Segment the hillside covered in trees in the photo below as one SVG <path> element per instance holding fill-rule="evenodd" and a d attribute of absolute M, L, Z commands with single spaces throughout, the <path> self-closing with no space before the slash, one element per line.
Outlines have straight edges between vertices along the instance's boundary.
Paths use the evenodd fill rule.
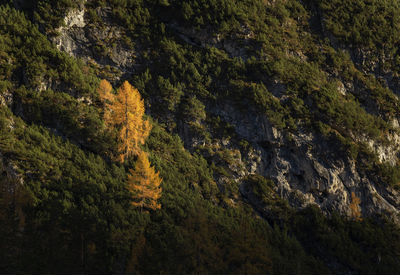
<path fill-rule="evenodd" d="M 190 0 L 0 0 L 0 274 L 398 274 L 400 267 L 400 2 L 392 0 Z"/>

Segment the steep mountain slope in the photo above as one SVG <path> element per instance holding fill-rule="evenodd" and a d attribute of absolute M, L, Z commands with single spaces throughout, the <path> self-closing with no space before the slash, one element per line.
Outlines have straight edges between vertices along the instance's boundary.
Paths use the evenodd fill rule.
<path fill-rule="evenodd" d="M 377 273 L 394 274 L 400 265 L 399 196 L 400 169 L 398 154 L 400 149 L 398 91 L 399 75 L 398 40 L 400 7 L 396 1 L 307 1 L 205 1 L 112 0 L 108 1 L 39 0 L 35 1 L 1 1 L 0 14 L 0 166 L 2 173 L 1 214 L 3 240 L 0 267 L 6 273 L 55 273 L 62 265 L 64 274 L 79 273 L 283 273 Z M 127 79 L 142 93 L 154 128 L 144 147 L 163 179 L 162 210 L 145 212 L 132 206 L 126 183 L 128 172 L 135 164 L 135 156 L 121 164 L 113 159 L 118 147 L 113 133 L 108 130 L 102 118 L 102 105 L 97 90 L 100 79 L 108 79 L 116 88 Z"/>
<path fill-rule="evenodd" d="M 239 151 L 238 161 L 243 163 L 231 171 L 236 182 L 243 176 L 256 172 L 275 181 L 282 196 L 298 207 L 316 203 L 324 210 L 350 214 L 351 191 L 361 198 L 364 216 L 385 212 L 398 213 L 399 202 L 394 171 L 387 175 L 386 170 L 397 170 L 399 139 L 396 128 L 398 99 L 388 88 L 389 83 L 378 83 L 380 68 L 371 67 L 366 72 L 361 65 L 367 63 L 356 55 L 363 51 L 366 42 L 379 52 L 378 43 L 383 40 L 388 41 L 387 36 L 360 43 L 360 48 L 348 50 L 354 59 L 346 57 L 346 45 L 339 46 L 336 38 L 332 44 L 322 40 L 326 36 L 332 36 L 328 30 L 321 32 L 309 25 L 307 20 L 314 15 L 310 9 L 329 15 L 327 4 L 323 3 L 305 7 L 294 1 L 287 3 L 261 3 L 233 4 L 212 2 L 199 4 L 198 17 L 188 3 L 172 2 L 160 7 L 138 2 L 132 12 L 151 13 L 139 23 L 128 7 L 136 2 L 122 4 L 112 3 L 110 7 L 97 7 L 85 21 L 85 9 L 72 10 L 65 19 L 66 25 L 57 30 L 61 33 L 53 39 L 58 48 L 74 56 L 93 61 L 101 67 L 114 68 L 122 78 L 133 78 L 136 85 L 141 85 L 155 111 L 150 110 L 152 116 L 169 125 L 169 130 L 178 132 L 190 150 L 210 150 L 218 144 L 220 150 Z M 231 125 L 236 141 L 230 136 L 215 138 L 212 122 L 215 118 Z M 205 14 L 211 18 L 205 19 L 201 16 L 208 8 L 220 10 L 221 14 Z M 316 17 L 316 24 L 340 26 L 341 22 L 322 21 Z M 250 147 L 243 150 L 239 145 L 240 139 L 248 142 Z M 364 162 L 371 162 L 376 166 L 366 171 Z M 349 64 L 330 64 L 334 58 Z M 93 52 L 96 46 L 105 48 L 100 52 Z M 132 46 L 124 45 L 123 40 L 131 40 Z M 161 28 L 153 30 L 148 22 Z M 220 138 L 229 139 L 221 146 Z M 110 41 L 112 47 L 107 47 L 104 41 Z M 116 74 L 110 74 L 110 79 L 115 80 Z M 172 19 L 168 14 L 178 14 Z M 92 22 L 104 22 L 101 26 Z M 145 7 L 141 12 L 138 7 Z"/>

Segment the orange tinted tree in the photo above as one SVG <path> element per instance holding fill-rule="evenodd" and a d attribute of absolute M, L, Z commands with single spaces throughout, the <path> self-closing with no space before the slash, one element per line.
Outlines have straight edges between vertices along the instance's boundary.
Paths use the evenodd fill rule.
<path fill-rule="evenodd" d="M 115 99 L 115 95 L 112 92 L 112 85 L 106 80 L 104 79 L 100 81 L 99 87 L 97 90 L 99 94 L 100 98 L 104 105 L 104 120 L 107 125 L 109 125 L 112 120 L 111 113 L 112 115 L 111 109 L 112 111 L 112 103 L 113 105 Z"/>
<path fill-rule="evenodd" d="M 128 187 L 129 191 L 133 194 L 134 200 L 132 203 L 132 205 L 153 210 L 161 209 L 161 205 L 157 201 L 161 196 L 162 188 L 160 187 L 162 180 L 159 176 L 159 172 L 155 172 L 154 168 L 150 166 L 147 154 L 143 151 L 141 151 L 138 156 L 134 170 L 130 168 L 130 173 L 128 176 Z"/>
<path fill-rule="evenodd" d="M 350 204 L 351 216 L 354 220 L 359 221 L 361 220 L 361 214 L 360 207 L 359 205 L 361 201 L 359 197 L 356 196 L 354 192 L 351 192 L 351 202 Z"/>
<path fill-rule="evenodd" d="M 141 152 L 140 145 L 144 143 L 150 132 L 151 128 L 149 121 L 143 118 L 145 111 L 144 102 L 140 95 L 139 91 L 133 87 L 126 80 L 118 90 L 116 95 L 111 93 L 112 89 L 111 85 L 106 80 L 102 80 L 98 90 L 105 107 L 104 116 L 105 123 L 109 126 L 115 127 L 119 129 L 118 136 L 120 140 L 118 148 L 119 154 L 118 160 L 121 162 L 125 161 L 130 155 L 137 155 Z"/>
<path fill-rule="evenodd" d="M 113 104 L 113 123 L 120 126 L 119 136 L 120 140 L 119 152 L 120 152 L 119 158 L 122 163 L 130 154 L 138 155 L 141 150 L 139 146 L 144 143 L 150 132 L 151 126 L 148 120 L 144 120 L 143 118 L 145 110 L 144 105 L 144 100 L 142 99 L 138 90 L 130 85 L 126 80 L 118 90 L 115 102 Z"/>
<path fill-rule="evenodd" d="M 112 101 L 114 96 L 112 93 L 112 86 L 107 80 L 103 79 L 102 81 L 101 79 L 99 86 L 97 90 L 99 94 L 102 101 L 104 102 L 108 100 L 109 102 L 110 100 Z"/>
<path fill-rule="evenodd" d="M 119 146 L 119 161 L 122 162 L 131 155 L 138 156 L 134 170 L 130 168 L 128 178 L 128 188 L 133 197 L 132 205 L 153 210 L 161 209 L 161 205 L 157 201 L 161 196 L 162 189 L 160 186 L 162 180 L 150 164 L 147 154 L 141 150 L 140 145 L 144 143 L 150 132 L 151 128 L 149 121 L 143 119 L 144 113 L 144 102 L 140 95 L 139 91 L 133 87 L 126 81 L 123 84 L 118 90 L 116 95 L 112 93 L 112 86 L 107 80 L 101 80 L 98 91 L 105 108 L 104 113 L 104 119 L 107 126 L 119 129 L 118 134 L 120 141 Z"/>

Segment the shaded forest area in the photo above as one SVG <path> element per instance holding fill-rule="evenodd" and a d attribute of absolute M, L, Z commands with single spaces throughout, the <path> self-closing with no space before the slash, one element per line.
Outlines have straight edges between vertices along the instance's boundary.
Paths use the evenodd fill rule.
<path fill-rule="evenodd" d="M 57 49 L 47 37 L 57 35 L 57 28 L 62 25 L 66 10 L 77 7 L 82 3 L 72 0 L 53 1 L 49 0 L 23 1 L 14 9 L 14 2 L 2 0 L 0 8 L 0 234 L 0 273 L 5 274 L 264 274 L 331 274 L 351 272 L 358 274 L 395 274 L 400 268 L 400 229 L 384 216 L 370 217 L 344 217 L 335 212 L 325 216 L 316 206 L 296 210 L 277 194 L 272 181 L 259 175 L 250 175 L 222 190 L 216 182 L 216 177 L 229 174 L 225 166 L 205 156 L 204 151 L 220 154 L 223 163 L 229 162 L 229 156 L 206 146 L 216 139 L 235 138 L 229 126 L 206 112 L 206 106 L 227 97 L 243 108 L 250 106 L 265 114 L 276 128 L 290 134 L 302 126 L 315 132 L 341 148 L 337 153 L 365 164 L 365 173 L 382 183 L 397 187 L 400 181 L 400 166 L 383 165 L 372 152 L 353 137 L 358 134 L 385 141 L 386 134 L 394 130 L 387 121 L 398 115 L 397 97 L 374 77 L 355 65 L 348 54 L 336 47 L 311 24 L 317 10 L 325 16 L 324 26 L 336 37 L 336 44 L 368 48 L 376 58 L 386 54 L 392 58 L 385 64 L 393 73 L 398 73 L 398 3 L 394 1 L 335 1 L 315 0 L 306 5 L 302 1 L 168 0 L 134 0 L 88 1 L 85 5 L 89 24 L 103 24 L 95 8 L 109 6 L 115 23 L 125 27 L 126 44 L 153 49 L 140 57 L 144 66 L 128 79 L 144 99 L 141 118 L 149 123 L 146 135 L 134 147 L 139 151 L 117 158 L 124 149 L 118 136 L 123 123 L 112 126 L 106 118 L 104 98 L 99 91 L 101 80 L 108 72 L 100 72 L 96 68 Z M 205 29 L 214 34 L 243 43 L 246 50 L 241 56 L 233 56 L 216 47 L 198 47 L 183 42 L 170 28 L 174 20 L 186 28 L 199 31 Z M 129 186 L 151 162 L 152 174 L 159 176 L 162 191 L 158 203 L 143 209 Z M 178 134 L 179 121 L 185 121 L 193 135 L 205 141 L 206 147 L 188 151 Z M 270 211 L 268 218 L 262 218 L 242 196 L 239 187 L 243 182 Z M 337 79 L 356 81 L 368 92 L 362 95 L 352 94 L 342 95 L 337 92 Z M 286 100 L 277 100 L 269 89 L 265 76 L 278 79 L 287 86 Z M 96 54 L 107 54 L 107 43 L 97 45 Z M 243 25 L 248 27 L 252 38 L 246 42 L 243 37 Z M 42 84 L 49 80 L 56 85 L 43 89 Z M 367 106 L 369 101 L 377 102 L 372 108 Z M 353 17 L 354 9 L 363 11 Z M 243 149 L 250 145 L 240 141 Z"/>

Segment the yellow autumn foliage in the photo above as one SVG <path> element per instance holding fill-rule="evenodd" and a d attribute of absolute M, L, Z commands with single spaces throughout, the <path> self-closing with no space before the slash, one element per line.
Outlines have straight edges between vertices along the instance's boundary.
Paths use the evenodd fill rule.
<path fill-rule="evenodd" d="M 111 117 L 112 111 L 112 106 L 114 102 L 114 94 L 112 94 L 112 86 L 107 80 L 103 79 L 100 83 L 99 87 L 97 90 L 99 94 L 100 98 L 104 105 L 104 120 L 108 127 L 109 125 L 112 120 L 112 115 Z"/>
<path fill-rule="evenodd" d="M 118 90 L 116 96 L 112 92 L 112 85 L 107 81 L 102 79 L 98 91 L 105 107 L 104 116 L 105 123 L 110 127 L 118 128 L 118 137 L 120 141 L 118 148 L 119 153 L 118 160 L 123 163 L 130 155 L 137 155 L 141 152 L 140 145 L 144 143 L 150 132 L 151 128 L 149 121 L 143 118 L 145 111 L 144 102 L 138 90 L 130 85 L 126 80 Z"/>
<path fill-rule="evenodd" d="M 123 163 L 130 155 L 134 155 L 138 156 L 134 170 L 129 170 L 127 187 L 133 196 L 133 200 L 132 205 L 153 210 L 161 209 L 161 205 L 156 201 L 161 197 L 162 189 L 160 186 L 162 180 L 150 164 L 147 154 L 139 147 L 144 143 L 150 132 L 151 128 L 149 121 L 143 119 L 145 111 L 144 102 L 138 90 L 130 85 L 126 80 L 118 90 L 117 94 L 113 94 L 111 84 L 106 80 L 101 80 L 98 90 L 99 95 L 104 105 L 104 118 L 105 122 L 108 127 L 118 129 L 118 134 L 119 142 L 118 149 L 119 153 L 118 160 Z"/>
<path fill-rule="evenodd" d="M 351 201 L 350 205 L 351 215 L 354 220 L 360 221 L 361 219 L 361 214 L 360 207 L 359 205 L 361 201 L 359 197 L 356 196 L 354 192 L 351 192 Z"/>
<path fill-rule="evenodd" d="M 132 169 L 129 170 L 130 174 L 128 176 L 128 187 L 129 191 L 133 194 L 134 200 L 132 203 L 132 205 L 153 210 L 161 209 L 161 205 L 157 201 L 161 196 L 162 191 L 161 184 L 162 180 L 159 176 L 159 172 L 155 172 L 154 168 L 150 166 L 147 154 L 143 151 L 141 151 L 138 156 L 134 170 Z"/>

